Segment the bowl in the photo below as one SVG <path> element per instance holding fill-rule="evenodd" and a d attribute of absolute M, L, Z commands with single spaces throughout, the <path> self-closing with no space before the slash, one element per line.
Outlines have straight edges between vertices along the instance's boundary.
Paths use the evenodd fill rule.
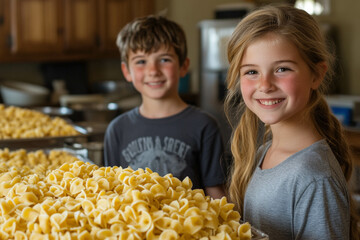
<path fill-rule="evenodd" d="M 48 89 L 42 86 L 23 82 L 15 81 L 2 81 L 0 84 L 0 89 L 2 98 L 4 103 L 8 105 L 23 106 L 25 107 L 30 106 L 37 106 L 41 105 L 46 104 L 50 93 Z"/>

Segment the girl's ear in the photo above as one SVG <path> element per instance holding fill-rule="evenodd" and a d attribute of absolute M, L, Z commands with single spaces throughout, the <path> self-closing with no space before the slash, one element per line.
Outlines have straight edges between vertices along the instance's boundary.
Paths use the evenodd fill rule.
<path fill-rule="evenodd" d="M 184 62 L 180 68 L 180 77 L 184 77 L 188 72 L 189 67 L 190 63 L 190 62 L 189 58 L 186 58 Z"/>
<path fill-rule="evenodd" d="M 122 72 L 125 78 L 128 82 L 132 82 L 132 80 L 131 75 L 126 63 L 125 62 L 121 62 L 121 66 Z"/>
<path fill-rule="evenodd" d="M 314 77 L 312 88 L 314 90 L 318 88 L 322 82 L 323 81 L 328 69 L 326 62 L 321 62 L 317 64 L 317 72 L 315 76 Z"/>

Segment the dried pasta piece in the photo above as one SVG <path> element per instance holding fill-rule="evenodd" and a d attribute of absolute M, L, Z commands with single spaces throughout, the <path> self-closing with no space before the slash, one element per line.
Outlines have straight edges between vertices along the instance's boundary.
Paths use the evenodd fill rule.
<path fill-rule="evenodd" d="M 26 232 L 20 231 L 16 231 L 14 234 L 14 240 L 28 240 L 28 238 L 26 234 L 24 233 Z"/>
<path fill-rule="evenodd" d="M 175 240 L 179 238 L 179 236 L 176 231 L 175 231 L 171 229 L 167 229 L 163 231 L 160 235 L 159 239 L 162 240 Z"/>
<path fill-rule="evenodd" d="M 70 186 L 70 193 L 75 195 L 79 193 L 83 190 L 85 189 L 85 187 L 83 183 L 83 180 L 79 178 L 75 178 L 71 181 Z"/>
<path fill-rule="evenodd" d="M 14 235 L 14 234 L 16 230 L 17 220 L 13 217 L 11 217 L 8 219 L 3 223 L 2 222 L 1 229 L 2 231 L 8 233 L 10 235 Z"/>
<path fill-rule="evenodd" d="M 249 223 L 248 222 L 244 222 L 246 223 L 241 224 L 238 229 L 238 234 L 241 239 L 251 239 L 251 227 Z"/>
<path fill-rule="evenodd" d="M 184 232 L 192 235 L 196 233 L 202 229 L 204 221 L 202 217 L 200 216 L 189 216 L 191 217 L 187 217 L 184 222 Z"/>
<path fill-rule="evenodd" d="M 83 230 L 79 233 L 78 238 L 78 240 L 86 240 L 91 239 L 91 235 L 87 230 Z"/>
<path fill-rule="evenodd" d="M 138 224 L 139 225 L 138 229 L 140 232 L 144 232 L 148 231 L 153 224 L 151 216 L 148 212 L 144 211 L 142 211 L 140 217 L 139 215 Z"/>
<path fill-rule="evenodd" d="M 27 192 L 20 194 L 21 198 L 20 198 L 23 203 L 29 204 L 33 204 L 37 203 L 39 199 L 38 198 L 33 192 Z"/>
<path fill-rule="evenodd" d="M 85 185 L 87 190 L 88 190 L 94 193 L 98 192 L 99 188 L 99 184 L 98 183 L 95 179 L 91 178 L 89 178 L 86 180 L 86 184 Z"/>
<path fill-rule="evenodd" d="M 7 215 L 14 211 L 16 207 L 15 202 L 14 204 L 13 200 L 9 199 L 9 200 L 0 199 L 0 206 L 1 214 L 4 215 L 2 216 Z"/>
<path fill-rule="evenodd" d="M 111 230 L 107 229 L 103 229 L 99 230 L 96 234 L 96 237 L 99 239 L 106 239 L 113 236 L 113 232 Z"/>
<path fill-rule="evenodd" d="M 29 207 L 25 207 L 22 211 L 21 213 L 21 217 L 26 221 L 31 222 L 35 222 L 37 219 L 39 215 L 39 213 L 33 209 Z"/>
<path fill-rule="evenodd" d="M 81 206 L 82 204 L 82 209 L 84 209 L 85 214 L 90 214 L 95 208 L 95 207 L 94 203 L 89 200 L 84 200 L 83 202 L 82 200 Z"/>

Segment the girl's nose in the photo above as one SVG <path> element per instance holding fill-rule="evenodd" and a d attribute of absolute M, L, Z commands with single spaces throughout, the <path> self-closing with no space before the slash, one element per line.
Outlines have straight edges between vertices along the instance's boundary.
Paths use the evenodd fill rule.
<path fill-rule="evenodd" d="M 258 83 L 258 90 L 262 92 L 269 92 L 273 90 L 274 90 L 275 87 L 273 83 L 273 79 L 272 76 L 267 75 L 263 75 L 260 79 Z"/>

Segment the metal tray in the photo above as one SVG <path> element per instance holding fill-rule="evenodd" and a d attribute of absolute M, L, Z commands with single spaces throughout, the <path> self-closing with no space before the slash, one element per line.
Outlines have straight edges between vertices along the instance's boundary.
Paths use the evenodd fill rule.
<path fill-rule="evenodd" d="M 252 234 L 252 238 L 250 239 L 255 240 L 269 240 L 269 239 L 268 235 L 257 229 L 253 227 L 251 227 Z"/>
<path fill-rule="evenodd" d="M 0 139 L 0 148 L 8 148 L 11 150 L 22 148 L 28 149 L 29 148 L 47 148 L 62 147 L 64 146 L 64 142 L 69 141 L 74 141 L 72 142 L 79 141 L 85 141 L 89 135 L 89 133 L 87 129 L 79 126 L 74 125 L 73 127 L 80 133 L 80 135 L 66 136 L 47 137 L 31 138 L 8 139 Z"/>
<path fill-rule="evenodd" d="M 251 225 L 251 224 L 250 222 L 251 228 L 252 237 L 251 240 L 269 240 L 269 236 L 258 229 L 257 229 Z M 246 223 L 242 220 L 241 219 L 240 224 Z"/>
<path fill-rule="evenodd" d="M 94 162 L 86 157 L 82 154 L 77 151 L 75 151 L 72 149 L 64 147 L 64 148 L 45 149 L 42 150 L 47 154 L 51 153 L 49 152 L 54 150 L 57 151 L 63 151 L 68 153 L 76 157 L 80 160 L 86 163 L 87 162 L 91 164 L 95 164 Z M 28 150 L 28 152 L 34 151 L 32 150 Z M 41 149 L 36 149 L 39 150 Z"/>

